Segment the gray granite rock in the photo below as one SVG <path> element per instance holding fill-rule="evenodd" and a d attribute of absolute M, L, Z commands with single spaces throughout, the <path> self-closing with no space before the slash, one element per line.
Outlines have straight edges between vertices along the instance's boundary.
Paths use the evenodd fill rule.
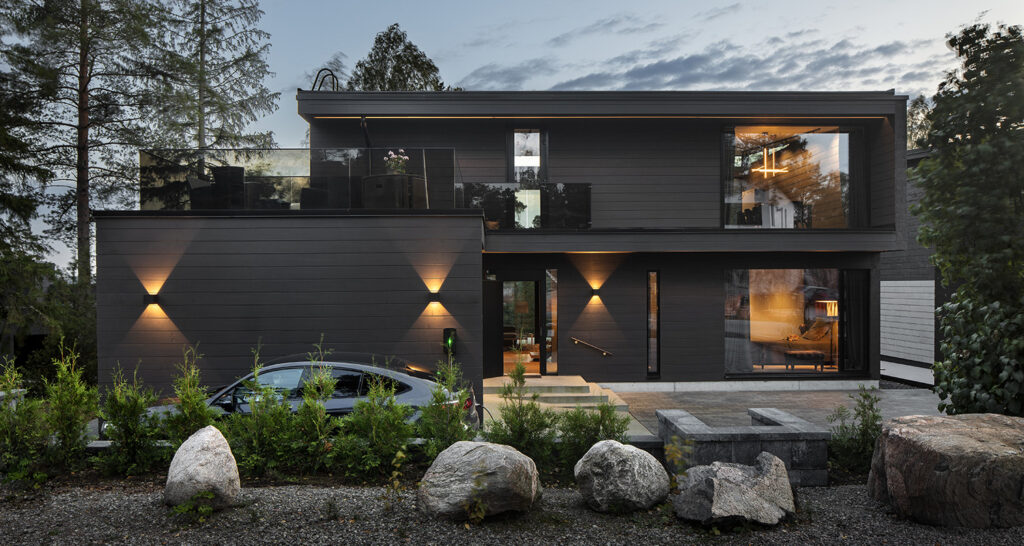
<path fill-rule="evenodd" d="M 729 520 L 743 520 L 768 525 L 776 525 L 784 518 L 795 512 L 793 493 L 784 463 L 777 457 L 767 452 L 760 452 L 754 466 L 717 462 L 710 465 L 690 467 L 685 476 L 678 477 L 680 493 L 673 498 L 673 505 L 677 516 L 682 519 L 710 525 Z"/>
<path fill-rule="evenodd" d="M 576 464 L 574 470 L 575 477 L 580 493 L 591 508 L 600 512 L 624 512 L 647 509 L 663 501 L 669 493 L 669 477 L 663 466 L 650 454 L 633 446 L 625 445 L 613 440 L 597 442 Z"/>
<path fill-rule="evenodd" d="M 439 454 L 420 482 L 417 498 L 417 508 L 426 514 L 458 520 L 468 519 L 470 512 L 479 509 L 487 516 L 509 511 L 528 511 L 540 497 L 542 490 L 537 469 L 533 460 L 509 446 L 484 442 L 459 441 Z"/>
<path fill-rule="evenodd" d="M 218 429 L 212 426 L 208 426 L 192 434 L 179 448 L 172 459 L 164 492 L 164 499 L 167 504 L 178 505 L 186 502 L 199 492 L 212 492 L 214 496 L 212 502 L 214 508 L 222 508 L 234 505 L 241 491 L 237 465 L 227 441 Z"/>
<path fill-rule="evenodd" d="M 982 528 L 1024 526 L 1024 418 L 992 414 L 966 414 L 954 416 L 905 416 L 886 421 L 874 451 L 868 485 L 869 494 L 875 499 L 890 503 L 897 512 L 918 522 L 934 525 Z"/>

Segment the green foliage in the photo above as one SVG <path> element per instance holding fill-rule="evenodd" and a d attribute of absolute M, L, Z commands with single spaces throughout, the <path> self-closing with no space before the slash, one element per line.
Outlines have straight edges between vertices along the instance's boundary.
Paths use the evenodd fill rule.
<path fill-rule="evenodd" d="M 409 406 L 397 403 L 394 395 L 395 387 L 393 383 L 368 373 L 363 380 L 371 382 L 366 399 L 357 401 L 351 414 L 342 419 L 342 432 L 335 440 L 334 464 L 348 476 L 366 479 L 378 479 L 384 476 L 397 454 L 405 449 L 414 432 L 414 427 L 406 422 L 413 412 Z"/>
<path fill-rule="evenodd" d="M 677 436 L 673 436 L 670 441 L 665 444 L 664 449 L 664 455 L 667 469 L 670 475 L 670 487 L 674 490 L 677 486 L 677 476 L 686 475 L 685 469 L 688 467 L 689 459 L 692 454 L 694 448 L 694 444 L 693 440 L 689 438 L 682 440 Z"/>
<path fill-rule="evenodd" d="M 861 384 L 858 393 L 848 396 L 856 402 L 852 415 L 846 406 L 839 406 L 827 418 L 828 422 L 833 424 L 831 428 L 832 437 L 829 443 L 829 456 L 831 466 L 853 474 L 862 474 L 869 471 L 875 443 L 881 432 L 882 415 L 878 406 L 880 398 L 874 394 L 878 387 L 867 389 Z"/>
<path fill-rule="evenodd" d="M 264 12 L 260 9 L 258 0 L 172 0 L 161 5 L 160 26 L 167 30 L 156 45 L 157 64 L 163 72 L 162 77 L 148 81 L 155 88 L 154 119 L 162 134 L 162 145 L 179 147 L 187 143 L 199 149 L 211 148 L 272 147 L 274 142 L 272 132 L 250 133 L 246 131 L 253 121 L 274 111 L 280 94 L 271 92 L 263 82 L 272 75 L 267 60 L 270 48 L 269 34 L 258 27 Z"/>
<path fill-rule="evenodd" d="M 579 406 L 558 416 L 558 427 L 560 434 L 560 442 L 558 449 L 563 467 L 571 471 L 577 462 L 596 443 L 605 440 L 615 440 L 622 443 L 627 443 L 626 433 L 630 421 L 628 415 L 620 415 L 613 404 L 605 401 L 593 409 L 586 409 Z"/>
<path fill-rule="evenodd" d="M 463 506 L 469 523 L 478 524 L 483 521 L 487 514 L 488 507 L 483 498 L 484 480 L 485 472 L 481 470 L 477 470 L 474 474 L 474 481 L 470 497 Z"/>
<path fill-rule="evenodd" d="M 38 476 L 40 456 L 45 452 L 48 435 L 41 402 L 27 397 L 23 391 L 25 387 L 22 376 L 12 359 L 5 357 L 0 365 L 0 393 L 5 393 L 4 399 L 0 399 L 0 474 L 4 475 L 6 480 L 15 481 L 31 480 L 33 476 Z"/>
<path fill-rule="evenodd" d="M 985 411 L 1024 416 L 1024 344 L 1020 317 L 1024 312 L 1024 181 L 1019 170 L 1024 161 L 1024 66 L 1024 37 L 1020 26 L 998 26 L 993 32 L 988 25 L 974 24 L 949 37 L 948 43 L 962 62 L 959 69 L 948 74 L 933 99 L 934 105 L 926 120 L 931 124 L 926 143 L 933 153 L 916 168 L 924 194 L 914 212 L 921 217 L 920 242 L 935 249 L 933 258 L 945 285 L 957 288 L 950 302 L 939 310 L 943 338 L 941 359 L 936 365 L 936 390 L 942 400 L 939 407 L 950 414 Z"/>
<path fill-rule="evenodd" d="M 215 497 L 214 493 L 206 491 L 202 491 L 192 496 L 188 501 L 172 507 L 171 511 L 173 515 L 191 522 L 203 523 L 213 514 L 214 510 L 213 501 Z"/>
<path fill-rule="evenodd" d="M 465 424 L 465 420 L 468 412 L 463 403 L 469 396 L 469 392 L 464 385 L 460 365 L 451 358 L 438 363 L 436 373 L 437 383 L 432 391 L 430 404 L 422 409 L 422 413 L 417 425 L 420 437 L 425 439 L 424 452 L 429 460 L 433 460 L 442 451 L 456 442 L 472 439 L 476 432 Z"/>
<path fill-rule="evenodd" d="M 259 380 L 260 365 L 258 348 L 254 352 L 253 379 L 245 383 L 237 402 L 249 404 L 249 415 L 238 412 L 232 414 L 218 425 L 228 440 L 240 471 L 243 475 L 254 476 L 276 475 L 282 473 L 292 462 L 291 451 L 294 440 L 294 431 L 291 407 L 286 397 L 272 386 L 261 384 Z"/>
<path fill-rule="evenodd" d="M 98 412 L 98 395 L 96 387 L 87 385 L 82 379 L 82 371 L 77 365 L 78 355 L 74 349 L 61 346 L 61 356 L 54 360 L 56 371 L 55 380 L 45 382 L 46 398 L 48 407 L 47 420 L 50 429 L 55 437 L 55 444 L 51 454 L 51 462 L 56 465 L 72 469 L 78 467 L 82 461 L 88 439 L 87 432 L 87 424 Z"/>
<path fill-rule="evenodd" d="M 939 346 L 945 359 L 934 364 L 936 390 L 941 398 L 939 409 L 950 414 L 990 412 L 1024 417 L 1024 294 L 1018 302 L 993 301 L 987 304 L 969 295 L 967 290 L 958 289 L 941 309 L 943 339 Z"/>
<path fill-rule="evenodd" d="M 395 23 L 376 35 L 373 46 L 366 58 L 357 62 L 347 83 L 348 90 L 371 91 L 434 91 L 457 90 L 447 86 L 441 81 L 438 68 L 432 60 L 407 38 L 407 34 Z"/>
<path fill-rule="evenodd" d="M 157 402 L 157 394 L 150 388 L 144 387 L 135 372 L 131 383 L 124 377 L 122 369 L 118 368 L 114 373 L 112 389 L 108 391 L 104 401 L 101 413 L 109 424 L 107 434 L 111 441 L 111 447 L 99 457 L 102 468 L 109 474 L 130 475 L 147 472 L 166 460 L 170 454 L 167 448 L 159 445 L 163 431 L 160 417 L 149 413 L 148 408 Z"/>
<path fill-rule="evenodd" d="M 327 415 L 326 404 L 333 394 L 336 382 L 328 368 L 321 367 L 316 369 L 303 387 L 303 400 L 294 417 L 294 430 L 295 436 L 293 440 L 294 465 L 300 472 L 317 472 L 326 469 L 330 463 L 333 444 L 332 440 L 340 426 L 340 420 Z"/>
<path fill-rule="evenodd" d="M 522 362 L 516 362 L 515 366 L 508 376 L 508 381 L 503 387 L 500 395 L 503 400 L 500 418 L 493 421 L 486 435 L 488 441 L 511 446 L 533 459 L 537 465 L 541 466 L 551 461 L 553 455 L 558 417 L 552 410 L 542 408 L 537 402 L 538 394 L 527 394 L 525 384 L 525 367 Z"/>
<path fill-rule="evenodd" d="M 165 425 L 169 439 L 173 447 L 177 448 L 190 436 L 197 431 L 214 423 L 217 412 L 206 404 L 207 392 L 200 384 L 200 371 L 197 363 L 203 356 L 197 352 L 197 346 L 184 346 L 182 360 L 176 366 L 177 373 L 173 380 L 173 389 L 178 400 L 174 407 L 176 411 L 165 417 Z"/>

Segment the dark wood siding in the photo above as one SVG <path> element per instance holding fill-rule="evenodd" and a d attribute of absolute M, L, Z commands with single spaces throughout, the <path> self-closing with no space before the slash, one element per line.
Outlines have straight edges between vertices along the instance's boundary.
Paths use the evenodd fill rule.
<path fill-rule="evenodd" d="M 725 270 L 735 268 L 842 268 L 871 270 L 877 267 L 875 253 L 726 253 L 532 254 L 487 254 L 484 258 L 484 268 L 502 281 L 539 277 L 538 271 L 548 268 L 558 269 L 559 375 L 581 375 L 588 380 L 604 382 L 649 382 L 646 372 L 646 271 L 657 270 L 661 276 L 661 370 L 660 381 L 712 381 L 724 379 L 725 320 L 724 312 Z M 870 377 L 878 377 L 878 331 L 867 332 L 869 360 L 864 367 Z M 878 324 L 878 283 L 876 275 L 872 280 L 869 318 Z M 570 343 L 571 335 L 612 352 L 605 358 L 592 349 Z M 600 301 L 591 301 L 592 284 L 600 285 Z"/>
<path fill-rule="evenodd" d="M 481 222 L 479 218 L 435 216 L 368 216 L 306 217 L 269 216 L 263 217 L 102 217 L 97 220 L 97 303 L 100 382 L 106 385 L 117 362 L 128 369 L 138 364 L 144 381 L 168 392 L 174 363 L 179 361 L 184 343 L 199 344 L 205 384 L 219 385 L 247 372 L 253 361 L 249 350 L 261 341 L 263 360 L 309 351 L 322 333 L 326 342 L 340 351 L 371 352 L 394 355 L 431 367 L 441 356 L 440 344 L 443 327 L 458 327 L 458 352 L 470 378 L 479 381 L 480 329 Z M 440 292 L 441 311 L 428 306 L 429 279 L 444 279 Z M 159 309 L 147 309 L 143 302 L 144 286 L 159 286 Z"/>

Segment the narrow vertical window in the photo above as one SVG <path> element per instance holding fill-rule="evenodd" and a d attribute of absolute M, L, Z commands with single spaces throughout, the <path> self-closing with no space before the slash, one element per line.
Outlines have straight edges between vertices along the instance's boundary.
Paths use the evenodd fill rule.
<path fill-rule="evenodd" d="M 550 374 L 556 374 L 558 371 L 558 330 L 557 309 L 558 269 L 548 269 L 545 276 L 546 302 L 546 346 L 547 364 L 545 373 Z"/>
<path fill-rule="evenodd" d="M 542 131 L 535 129 L 515 129 L 512 134 L 511 144 L 512 150 L 511 181 L 517 185 L 515 191 L 516 203 L 514 215 L 515 227 L 519 229 L 541 228 L 541 192 L 540 185 L 543 181 L 545 165 L 545 140 Z"/>
<path fill-rule="evenodd" d="M 647 371 L 648 375 L 655 376 L 660 373 L 660 283 L 658 271 L 647 271 L 647 278 Z"/>

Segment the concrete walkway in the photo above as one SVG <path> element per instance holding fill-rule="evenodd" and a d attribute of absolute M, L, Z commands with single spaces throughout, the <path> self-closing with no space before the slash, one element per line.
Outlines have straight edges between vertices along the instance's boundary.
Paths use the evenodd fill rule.
<path fill-rule="evenodd" d="M 630 412 L 636 420 L 653 433 L 657 433 L 658 426 L 655 411 L 659 409 L 684 409 L 710 426 L 725 426 L 750 425 L 750 418 L 747 413 L 747 408 L 777 408 L 814 423 L 829 426 L 826 417 L 840 404 L 852 409 L 855 403 L 847 396 L 857 391 L 759 391 L 755 392 L 676 392 L 617 393 L 629 406 Z M 884 419 L 907 415 L 940 415 L 937 408 L 938 396 L 926 389 L 881 389 L 873 392 L 881 398 L 880 405 Z"/>

